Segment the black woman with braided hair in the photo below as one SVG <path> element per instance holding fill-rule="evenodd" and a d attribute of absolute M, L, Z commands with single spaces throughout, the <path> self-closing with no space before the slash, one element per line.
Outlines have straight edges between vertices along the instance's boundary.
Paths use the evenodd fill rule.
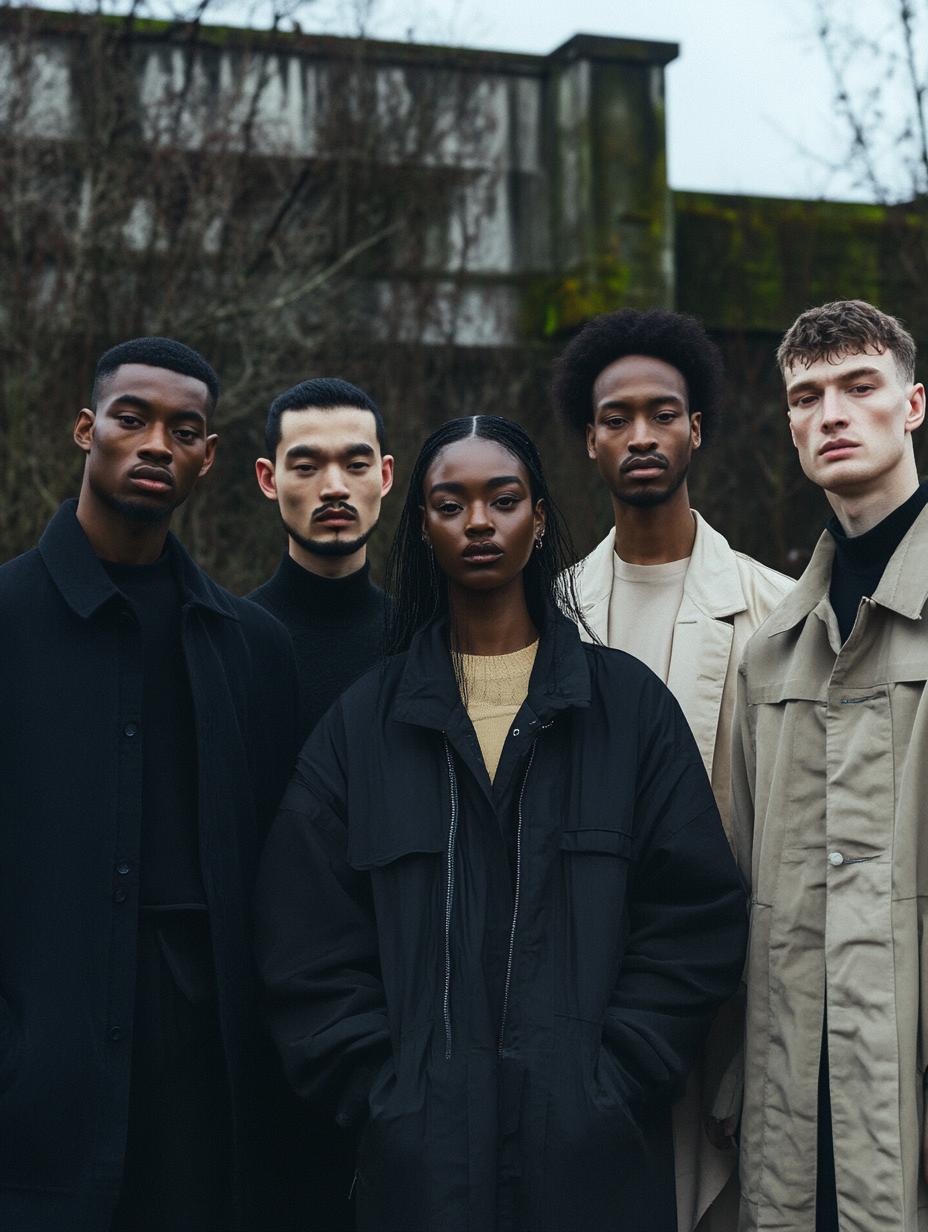
<path fill-rule="evenodd" d="M 536 448 L 518 424 L 481 415 L 447 422 L 427 439 L 416 463 L 388 569 L 392 594 L 389 658 L 341 696 L 305 744 L 264 853 L 258 891 L 259 958 L 268 994 L 269 1019 L 289 1080 L 306 1097 L 326 1091 L 338 1097 L 337 1130 L 357 1137 L 356 1218 L 359 1229 L 567 1232 L 673 1232 L 676 1226 L 670 1112 L 717 1007 L 738 985 L 747 940 L 744 897 L 700 756 L 676 702 L 658 678 L 632 656 L 579 640 L 568 536 L 549 494 Z"/>

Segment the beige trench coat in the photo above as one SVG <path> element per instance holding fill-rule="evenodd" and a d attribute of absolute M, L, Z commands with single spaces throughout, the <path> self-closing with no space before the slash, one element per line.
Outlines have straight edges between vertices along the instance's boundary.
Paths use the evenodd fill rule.
<path fill-rule="evenodd" d="M 843 647 L 828 596 L 834 544 L 824 532 L 802 580 L 750 642 L 741 666 L 733 764 L 733 825 L 738 859 L 753 888 L 745 1062 L 746 1087 L 741 1147 L 742 1229 L 815 1232 L 817 1078 L 825 997 L 828 1009 L 828 1049 L 839 1212 L 841 1232 L 908 1232 L 928 1228 L 928 1196 L 921 1169 L 928 1006 L 928 953 L 922 942 L 928 892 L 928 626 L 922 617 L 928 595 L 928 509 L 922 513 L 895 552 L 872 599 L 862 601 L 852 633 Z"/>
<path fill-rule="evenodd" d="M 738 666 L 745 644 L 795 582 L 739 553 L 695 511 L 696 536 L 674 629 L 668 684 L 688 720 L 706 767 L 727 832 L 729 825 L 731 729 L 736 696 Z M 713 1148 L 703 1128 L 723 1070 L 739 1043 L 740 1019 L 729 1009 L 721 1014 L 702 1058 L 691 1076 L 686 1095 L 674 1109 L 674 1126 L 679 1232 L 691 1232 L 728 1181 L 736 1165 L 735 1153 Z M 612 562 L 615 536 L 614 529 L 577 568 L 577 593 L 588 625 L 604 644 L 608 644 L 608 616 L 614 573 Z M 734 1232 L 736 1217 L 733 1210 L 727 1221 L 719 1211 L 710 1224 L 712 1232 Z"/>

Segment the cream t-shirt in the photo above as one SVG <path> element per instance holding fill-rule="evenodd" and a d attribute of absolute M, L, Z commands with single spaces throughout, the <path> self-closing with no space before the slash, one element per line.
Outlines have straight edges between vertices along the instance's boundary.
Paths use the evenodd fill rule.
<path fill-rule="evenodd" d="M 685 579 L 691 558 L 655 565 L 639 565 L 626 562 L 613 552 L 613 581 L 608 614 L 608 645 L 626 652 L 641 660 L 666 683 L 669 671 L 675 621 L 682 599 Z"/>
<path fill-rule="evenodd" d="M 464 677 L 464 688 L 467 712 L 473 724 L 491 782 L 493 781 L 510 724 L 527 696 L 530 679 L 538 646 L 538 640 L 525 648 L 511 654 L 488 656 L 460 655 L 460 669 Z"/>

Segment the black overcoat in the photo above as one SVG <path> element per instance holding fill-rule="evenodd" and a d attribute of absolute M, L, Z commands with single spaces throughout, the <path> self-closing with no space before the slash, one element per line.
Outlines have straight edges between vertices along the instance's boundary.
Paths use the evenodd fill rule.
<path fill-rule="evenodd" d="M 107 1232 L 120 1185 L 127 1125 L 136 953 L 140 827 L 142 653 L 138 621 L 102 567 L 76 518 L 76 501 L 61 506 L 36 548 L 0 568 L 0 1229 L 13 1232 Z M 255 1229 L 249 1206 L 259 1167 L 261 1091 L 274 1081 L 257 1019 L 251 905 L 258 854 L 293 767 L 297 701 L 295 661 L 288 633 L 270 614 L 214 585 L 171 534 L 167 545 L 185 600 L 182 612 L 183 641 L 196 715 L 201 863 L 211 922 L 222 1034 L 228 1065 L 233 1117 L 238 1217 L 243 1228 Z"/>
<path fill-rule="evenodd" d="M 363 1107 L 356 1185 L 359 1228 L 454 1232 L 522 1229 L 537 1232 L 674 1232 L 676 1222 L 670 1114 L 715 1010 L 739 983 L 747 937 L 745 898 L 696 744 L 672 695 L 643 664 L 622 652 L 581 643 L 574 625 L 552 612 L 541 638 L 526 700 L 512 724 L 492 787 L 455 681 L 445 628 L 438 621 L 418 634 L 410 650 L 346 691 L 306 743 L 268 841 L 258 882 L 258 952 L 269 995 L 272 1028 L 291 1083 L 305 1094 L 331 1083 L 342 1093 L 341 1123 Z"/>

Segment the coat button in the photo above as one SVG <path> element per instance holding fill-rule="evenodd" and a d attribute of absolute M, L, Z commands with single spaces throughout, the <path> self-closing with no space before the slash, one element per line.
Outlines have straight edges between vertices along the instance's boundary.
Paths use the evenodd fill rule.
<path fill-rule="evenodd" d="M 113 1026 L 108 1033 L 108 1037 L 111 1042 L 120 1042 L 124 1037 L 124 1029 L 118 1026 Z"/>
<path fill-rule="evenodd" d="M 344 1129 L 349 1127 L 351 1123 L 351 1116 L 346 1112 L 341 1112 L 336 1115 L 335 1120 L 339 1127 Z"/>
<path fill-rule="evenodd" d="M 130 869 L 129 865 L 126 863 L 121 863 L 116 866 L 116 872 L 121 875 L 125 875 L 129 873 Z"/>
<path fill-rule="evenodd" d="M 130 722 L 124 726 L 124 734 L 128 737 L 134 737 L 137 733 L 138 729 L 136 724 Z"/>
<path fill-rule="evenodd" d="M 512 734 L 514 737 L 518 737 L 520 733 L 520 728 L 517 728 L 513 729 Z"/>
<path fill-rule="evenodd" d="M 127 891 L 121 888 L 116 890 L 113 896 L 116 903 L 120 903 L 124 902 L 127 896 Z"/>
<path fill-rule="evenodd" d="M 831 852 L 828 857 L 828 861 L 831 865 L 836 867 L 842 865 L 844 862 L 844 856 L 839 852 Z"/>

